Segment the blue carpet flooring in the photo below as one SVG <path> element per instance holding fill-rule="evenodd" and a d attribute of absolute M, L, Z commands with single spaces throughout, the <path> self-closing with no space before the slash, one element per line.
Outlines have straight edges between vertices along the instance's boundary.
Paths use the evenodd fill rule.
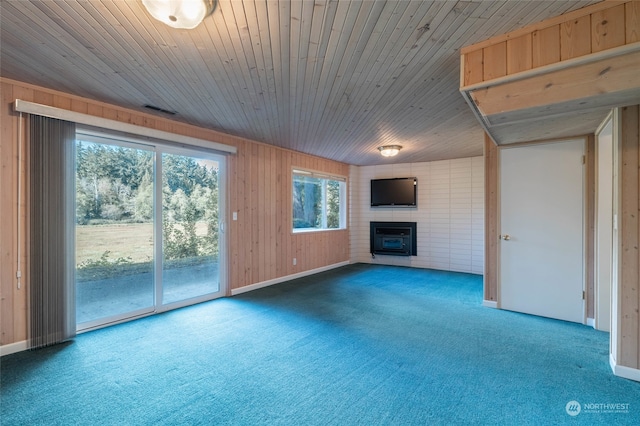
<path fill-rule="evenodd" d="M 173 425 L 180 424 L 241 425 L 473 425 L 640 424 L 640 384 L 614 376 L 608 364 L 608 335 L 586 326 L 482 307 L 482 277 L 475 275 L 376 265 L 354 264 L 317 275 L 79 335 L 72 343 L 5 356 L 0 361 L 1 386 L 0 417 L 1 425 Z M 567 404 L 571 406 L 580 408 L 578 415 L 568 415 Z"/>

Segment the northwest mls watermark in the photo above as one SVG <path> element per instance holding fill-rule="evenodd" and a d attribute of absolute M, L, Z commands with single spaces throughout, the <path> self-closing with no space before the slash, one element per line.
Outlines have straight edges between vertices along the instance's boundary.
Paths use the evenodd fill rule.
<path fill-rule="evenodd" d="M 577 416 L 580 414 L 594 413 L 601 414 L 629 414 L 630 403 L 580 403 L 574 400 L 568 402 L 565 407 L 565 410 L 567 414 L 573 417 Z"/>

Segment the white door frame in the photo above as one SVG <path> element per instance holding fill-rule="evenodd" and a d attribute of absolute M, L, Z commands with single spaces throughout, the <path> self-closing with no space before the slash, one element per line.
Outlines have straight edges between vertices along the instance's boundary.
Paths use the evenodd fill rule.
<path fill-rule="evenodd" d="M 596 174 L 595 232 L 594 287 L 594 327 L 599 330 L 610 331 L 611 327 L 611 301 L 613 257 L 613 127 L 613 115 L 611 112 L 600 125 L 595 133 L 596 163 Z"/>

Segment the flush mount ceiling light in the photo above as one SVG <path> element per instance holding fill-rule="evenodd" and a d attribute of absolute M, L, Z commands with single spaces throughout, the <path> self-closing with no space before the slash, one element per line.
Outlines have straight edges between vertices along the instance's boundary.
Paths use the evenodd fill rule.
<path fill-rule="evenodd" d="M 387 146 L 382 146 L 378 147 L 378 151 L 379 150 L 381 155 L 387 157 L 391 157 L 397 155 L 402 148 L 402 146 L 398 145 L 385 145 Z"/>
<path fill-rule="evenodd" d="M 174 28 L 186 29 L 190 29 L 194 28 L 200 24 L 204 18 L 212 13 L 215 7 L 215 0 L 142 0 L 142 3 L 150 14 L 156 19 Z"/>

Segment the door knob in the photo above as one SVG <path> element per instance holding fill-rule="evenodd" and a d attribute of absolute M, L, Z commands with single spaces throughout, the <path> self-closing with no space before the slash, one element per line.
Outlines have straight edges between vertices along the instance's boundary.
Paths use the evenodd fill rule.
<path fill-rule="evenodd" d="M 511 238 L 509 234 L 505 234 L 501 236 L 502 239 L 506 241 L 509 241 L 510 239 Z"/>

